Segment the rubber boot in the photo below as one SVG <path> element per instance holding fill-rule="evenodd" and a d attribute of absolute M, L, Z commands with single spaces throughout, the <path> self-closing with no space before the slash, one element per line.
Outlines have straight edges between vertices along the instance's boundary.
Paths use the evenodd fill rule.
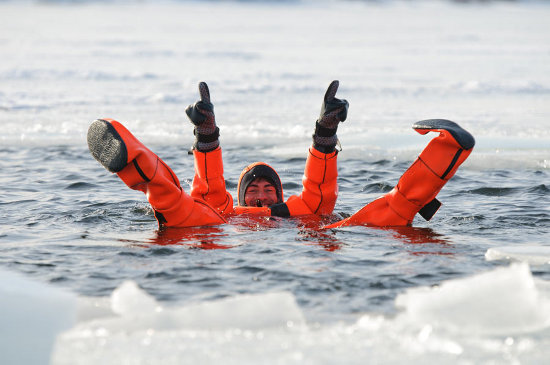
<path fill-rule="evenodd" d="M 125 184 L 132 189 L 144 192 L 155 213 L 155 217 L 161 226 L 176 227 L 185 227 L 220 224 L 226 222 L 215 210 L 202 200 L 193 198 L 184 192 L 176 175 L 161 159 L 147 148 L 120 123 L 111 119 L 95 120 L 89 128 L 87 138 L 90 151 L 94 158 L 100 162 L 110 172 L 116 173 Z"/>
<path fill-rule="evenodd" d="M 433 119 L 419 122 L 412 126 L 419 134 L 425 134 L 431 131 L 439 132 L 439 136 L 433 139 L 429 143 L 409 169 L 404 173 L 392 191 L 370 203 L 350 217 L 325 227 L 330 228 L 353 225 L 392 226 L 406 226 L 411 225 L 415 214 L 420 213 L 427 221 L 433 216 L 439 208 L 441 204 L 435 197 L 473 150 L 475 143 L 473 136 L 455 123 L 447 120 Z"/>

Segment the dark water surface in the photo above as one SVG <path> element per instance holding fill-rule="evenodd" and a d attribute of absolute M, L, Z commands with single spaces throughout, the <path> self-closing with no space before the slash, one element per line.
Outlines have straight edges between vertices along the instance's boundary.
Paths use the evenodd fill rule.
<path fill-rule="evenodd" d="M 550 177 L 547 169 L 470 169 L 465 165 L 438 196 L 444 205 L 430 223 L 417 218 L 414 228 L 382 229 L 355 227 L 321 232 L 308 228 L 308 221 L 276 219 L 259 223 L 160 231 L 143 194 L 128 189 L 119 179 L 102 168 L 90 155 L 85 147 L 13 147 L 0 149 L 2 191 L 0 195 L 2 226 L 0 233 L 0 265 L 86 296 L 107 296 L 124 280 L 131 279 L 160 301 L 173 302 L 201 301 L 247 293 L 259 293 L 281 290 L 291 291 L 309 317 L 344 317 L 353 313 L 369 311 L 393 313 L 395 295 L 411 287 L 435 285 L 445 280 L 468 276 L 502 264 L 486 261 L 484 255 L 488 248 L 501 245 L 550 244 Z M 411 161 L 348 159 L 340 162 L 340 193 L 335 213 L 340 216 L 351 214 L 368 202 L 391 189 Z M 286 197 L 298 193 L 305 159 L 267 157 L 258 150 L 225 149 L 224 154 L 227 186 L 234 193 L 239 173 L 244 165 L 255 160 L 264 160 L 277 168 L 283 181 Z M 185 147 L 169 147 L 153 148 L 177 173 L 184 186 L 192 180 L 193 160 Z M 534 276 L 550 279 L 550 270 L 546 267 L 534 267 Z"/>

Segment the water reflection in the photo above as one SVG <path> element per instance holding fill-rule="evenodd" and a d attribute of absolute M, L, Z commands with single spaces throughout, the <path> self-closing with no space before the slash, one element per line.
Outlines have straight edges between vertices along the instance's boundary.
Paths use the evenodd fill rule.
<path fill-rule="evenodd" d="M 392 237 L 408 245 L 408 250 L 411 254 L 416 256 L 427 255 L 454 255 L 454 251 L 450 250 L 452 247 L 451 242 L 442 235 L 430 228 L 412 227 L 392 227 L 390 228 L 382 228 L 390 232 Z"/>
<path fill-rule="evenodd" d="M 207 227 L 171 228 L 162 228 L 158 230 L 156 236 L 150 239 L 149 243 L 156 245 L 161 245 L 165 246 L 170 245 L 186 245 L 192 248 L 205 249 L 226 249 L 234 247 L 226 244 L 228 235 L 221 226 L 209 226 Z"/>
<path fill-rule="evenodd" d="M 334 230 L 330 230 L 322 229 L 323 226 L 331 222 L 334 218 L 331 216 L 327 217 L 311 216 L 305 216 L 303 217 L 295 218 L 299 228 L 297 241 L 307 242 L 307 244 L 317 245 L 327 251 L 334 251 L 338 250 L 344 246 L 344 243 L 338 239 Z"/>
<path fill-rule="evenodd" d="M 281 234 L 291 239 L 297 234 L 296 240 L 310 244 L 318 245 L 325 250 L 330 251 L 338 250 L 345 244 L 338 240 L 334 231 L 322 230 L 321 227 L 327 223 L 321 218 L 315 216 L 284 219 L 276 217 L 238 216 L 231 220 L 231 225 L 181 228 L 165 227 L 158 230 L 155 236 L 148 240 L 149 244 L 166 246 L 171 245 L 185 245 L 192 248 L 205 249 L 229 249 L 246 242 L 251 243 L 267 239 L 264 232 L 272 232 L 279 229 Z M 239 244 L 229 244 L 238 240 Z M 255 238 L 250 239 L 251 235 L 258 236 Z M 243 239 L 243 232 L 247 238 Z"/>
<path fill-rule="evenodd" d="M 316 245 L 327 251 L 335 251 L 345 247 L 345 243 L 338 238 L 340 229 L 321 229 L 327 223 L 325 218 L 313 216 L 286 219 L 267 217 L 246 217 L 240 216 L 229 225 L 201 227 L 177 228 L 162 228 L 157 231 L 155 236 L 148 241 L 149 244 L 165 246 L 172 245 L 185 245 L 191 248 L 206 249 L 226 249 L 233 248 L 237 244 L 229 244 L 237 239 L 241 244 L 245 242 L 254 243 L 255 239 L 241 241 L 237 236 L 245 232 L 250 239 L 250 234 L 257 236 L 257 241 L 265 239 L 261 232 L 276 230 L 281 230 L 281 234 L 290 238 L 288 228 L 295 236 L 294 240 L 310 245 Z M 412 255 L 453 255 L 447 250 L 451 242 L 442 235 L 430 228 L 412 227 L 360 227 L 364 229 L 387 232 L 391 238 L 408 245 L 415 245 L 409 249 Z M 364 234 L 363 230 L 354 232 Z"/>
<path fill-rule="evenodd" d="M 386 230 L 391 233 L 393 237 L 405 243 L 410 244 L 443 244 L 445 245 L 450 243 L 444 236 L 436 232 L 432 228 L 412 227 L 406 226 L 408 227 L 395 227 L 381 228 Z"/>
<path fill-rule="evenodd" d="M 307 244 L 317 245 L 327 251 L 335 251 L 340 249 L 344 246 L 343 242 L 337 239 L 335 232 L 330 231 L 326 230 L 316 230 L 308 228 L 303 229 L 299 230 L 297 240 L 304 242 Z"/>

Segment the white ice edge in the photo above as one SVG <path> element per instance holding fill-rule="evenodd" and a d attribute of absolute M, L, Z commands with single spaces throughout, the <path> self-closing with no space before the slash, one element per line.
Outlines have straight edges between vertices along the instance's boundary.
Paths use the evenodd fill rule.
<path fill-rule="evenodd" d="M 539 356 L 549 355 L 537 341 L 538 334 L 550 330 L 550 286 L 548 282 L 534 279 L 527 263 L 514 263 L 509 266 L 463 278 L 442 282 L 437 287 L 408 289 L 396 298 L 395 303 L 399 310 L 395 317 L 372 314 L 358 315 L 354 322 L 308 323 L 291 292 L 281 292 L 240 295 L 213 301 L 166 305 L 157 301 L 131 281 L 124 282 L 107 298 L 80 298 L 48 285 L 40 284 L 13 273 L 0 270 L 0 286 L 2 318 L 2 355 L 10 364 L 27 363 L 48 363 L 54 342 L 55 346 L 52 359 L 53 364 L 132 363 L 178 363 L 177 359 L 214 363 L 225 357 L 229 363 L 253 363 L 271 355 L 267 363 L 310 361 L 318 362 L 322 359 L 334 359 L 345 352 L 356 351 L 363 355 L 368 354 L 379 360 L 387 358 L 391 364 L 407 356 L 432 362 L 477 351 L 475 358 L 483 358 L 495 340 L 513 342 L 510 338 L 523 338 L 520 348 L 537 349 Z M 336 347 L 328 352 L 330 342 Z"/>
<path fill-rule="evenodd" d="M 169 343 L 174 357 L 183 356 L 184 360 L 214 363 L 222 357 L 229 363 L 252 363 L 263 360 L 268 363 L 309 361 L 316 362 L 326 358 L 336 361 L 338 354 L 355 350 L 360 354 L 377 354 L 373 359 L 388 359 L 391 364 L 407 356 L 418 356 L 422 360 L 433 361 L 432 356 L 439 360 L 476 351 L 484 354 L 497 337 L 510 343 L 510 338 L 529 337 L 548 330 L 550 325 L 550 285 L 544 281 L 535 281 L 527 264 L 521 263 L 460 279 L 445 281 L 436 287 L 408 289 L 397 297 L 395 302 L 400 312 L 394 317 L 371 314 L 359 315 L 354 323 L 307 323 L 292 294 L 287 292 L 240 295 L 220 300 L 181 305 L 163 306 L 131 282 L 126 282 L 114 291 L 110 298 L 98 306 L 97 298 L 94 305 L 81 303 L 81 309 L 96 311 L 97 318 L 89 312 L 87 318 L 58 338 L 55 364 L 67 364 L 83 349 L 92 354 L 92 359 L 113 363 L 126 359 L 141 360 L 154 358 L 151 353 L 169 363 L 177 363 L 164 355 Z M 540 347 L 537 342 L 521 342 L 522 348 Z M 101 343 L 106 355 L 94 349 Z M 139 349 L 131 355 L 124 352 L 131 348 Z M 80 363 L 93 363 L 85 358 Z M 330 343 L 334 351 L 326 351 Z"/>
<path fill-rule="evenodd" d="M 486 260 L 490 261 L 501 260 L 505 260 L 515 262 L 525 262 L 534 265 L 546 265 L 550 264 L 550 247 L 538 245 L 529 245 L 521 244 L 523 245 L 492 247 L 488 249 L 485 255 Z"/>

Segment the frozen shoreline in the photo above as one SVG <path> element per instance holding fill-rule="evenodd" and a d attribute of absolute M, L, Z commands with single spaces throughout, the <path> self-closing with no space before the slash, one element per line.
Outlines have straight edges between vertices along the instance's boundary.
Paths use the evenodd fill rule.
<path fill-rule="evenodd" d="M 52 364 L 108 364 L 133 363 L 173 364 L 199 362 L 203 364 L 218 363 L 221 358 L 228 364 L 274 363 L 363 363 L 367 357 L 371 362 L 400 363 L 405 359 L 434 365 L 443 361 L 494 361 L 499 359 L 505 363 L 536 363 L 548 357 L 548 338 L 544 336 L 550 325 L 549 308 L 550 302 L 548 282 L 534 282 L 528 265 L 524 263 L 501 268 L 462 279 L 441 283 L 440 287 L 409 289 L 395 300 L 400 310 L 394 319 L 373 313 L 358 314 L 351 322 L 308 323 L 291 292 L 281 292 L 237 296 L 215 301 L 207 301 L 189 305 L 162 305 L 132 282 L 125 282 L 107 298 L 76 298 L 57 289 L 38 284 L 1 270 L 0 290 L 5 300 L 3 311 L 13 319 L 27 316 L 27 325 L 17 327 L 21 337 L 10 335 L 3 352 L 11 364 L 30 362 L 46 364 L 50 352 Z M 29 305 L 34 306 L 33 313 L 47 315 L 49 320 L 45 322 L 37 318 L 29 322 Z M 22 357 L 23 345 L 33 343 L 32 357 Z M 6 279 L 19 283 L 16 291 L 6 283 Z M 538 252 L 536 248 L 526 251 L 535 259 Z M 3 330 L 15 329 L 4 322 Z M 520 250 L 516 250 L 519 259 L 525 259 Z"/>

